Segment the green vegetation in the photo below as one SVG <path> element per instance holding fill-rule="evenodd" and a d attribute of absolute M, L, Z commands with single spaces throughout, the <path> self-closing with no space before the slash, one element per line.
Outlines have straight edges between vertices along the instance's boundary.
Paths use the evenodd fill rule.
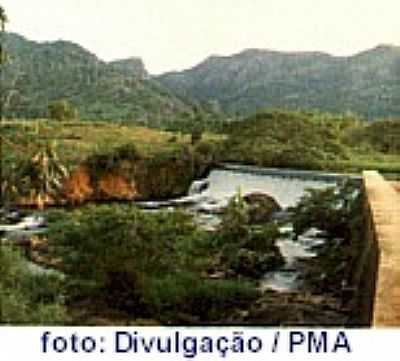
<path fill-rule="evenodd" d="M 354 284 L 354 276 L 362 249 L 365 245 L 365 240 L 363 236 L 363 222 L 362 199 L 358 184 L 348 181 L 335 188 L 329 188 L 322 190 L 310 190 L 291 211 L 293 215 L 292 220 L 295 234 L 299 236 L 311 228 L 316 228 L 324 233 L 325 242 L 320 246 L 316 246 L 317 257 L 305 262 L 305 280 L 314 293 L 331 293 L 341 298 L 344 290 L 353 288 L 357 290 L 357 284 Z M 352 297 L 347 297 L 346 302 L 350 301 Z"/>
<path fill-rule="evenodd" d="M 56 152 L 65 165 L 72 167 L 82 163 L 92 155 L 112 153 L 114 149 L 126 146 L 131 143 L 143 157 L 149 157 L 177 151 L 183 147 L 189 147 L 191 142 L 190 133 L 165 131 L 121 123 L 109 122 L 78 122 L 74 121 L 60 123 L 44 119 L 39 119 L 34 121 L 25 120 L 17 121 L 5 121 L 3 128 L 3 136 L 7 138 L 4 161 L 14 162 L 18 158 L 24 158 L 41 148 L 46 146 L 50 140 L 53 144 Z M 213 150 L 214 144 L 220 143 L 224 135 L 216 135 L 209 132 L 204 132 L 203 139 L 196 147 L 203 154 Z M 203 147 L 203 143 L 208 144 Z"/>
<path fill-rule="evenodd" d="M 4 45 L 13 60 L 4 67 L 4 75 L 2 79 L 2 88 L 4 93 L 8 95 L 8 100 L 4 110 L 6 116 L 10 118 L 39 118 L 48 116 L 48 105 L 62 99 L 74 105 L 82 119 L 101 120 L 125 120 L 147 125 L 161 125 L 165 119 L 190 119 L 192 113 L 191 106 L 174 96 L 167 90 L 149 77 L 140 60 L 131 59 L 109 63 L 102 61 L 79 45 L 65 41 L 38 43 L 26 39 L 16 34 L 6 33 Z"/>
<path fill-rule="evenodd" d="M 1 5 L 0 8 L 0 30 L 2 37 L 5 30 L 5 24 L 7 23 L 8 19 L 6 14 L 5 11 Z M 1 41 L 0 46 L 0 64 L 1 66 L 4 62 L 5 52 L 3 48 L 3 44 Z"/>
<path fill-rule="evenodd" d="M 57 275 L 52 275 L 36 274 L 31 271 L 26 260 L 18 250 L 4 246 L 0 246 L 0 267 L 1 271 L 0 286 L 0 292 L 1 296 L 0 303 L 0 323 L 13 325 L 20 324 L 40 325 L 63 324 L 68 320 L 63 299 L 65 295 L 64 281 Z"/>
<path fill-rule="evenodd" d="M 219 260 L 218 256 L 221 243 L 227 251 L 231 246 L 236 250 L 241 249 L 239 245 L 249 241 L 251 237 L 243 239 L 233 238 L 231 233 L 224 231 L 225 225 L 216 235 L 199 230 L 193 223 L 190 216 L 180 211 L 147 213 L 130 206 L 103 205 L 84 207 L 67 213 L 63 211 L 52 211 L 47 214 L 51 225 L 49 247 L 54 256 L 62 258 L 63 268 L 70 278 L 71 282 L 85 285 L 85 295 L 90 300 L 95 300 L 96 307 L 103 307 L 103 317 L 107 317 L 107 313 L 118 311 L 128 320 L 151 318 L 163 323 L 174 323 L 225 322 L 237 311 L 255 300 L 260 295 L 253 280 L 262 274 L 233 274 L 228 278 L 216 279 L 208 278 L 204 272 L 208 269 L 212 272 L 217 263 L 222 267 L 221 261 L 227 264 L 226 255 Z M 71 293 L 69 301 L 71 310 L 82 301 L 82 291 Z M 263 239 L 269 251 L 272 249 L 275 238 Z M 265 250 L 266 246 L 253 243 L 251 248 Z M 235 253 L 231 251 L 229 261 L 234 263 Z M 272 262 L 273 258 L 270 254 L 263 262 Z M 268 265 L 271 270 L 276 266 L 276 262 Z M 76 321 L 88 323 L 88 319 Z M 275 257 L 281 257 L 277 251 Z"/>
<path fill-rule="evenodd" d="M 77 44 L 65 41 L 38 43 L 9 32 L 6 36 L 5 46 L 13 59 L 6 67 L 2 86 L 8 100 L 5 108 L 6 116 L 13 118 L 35 118 L 48 116 L 47 105 L 62 98 L 75 105 L 82 119 L 101 120 L 124 120 L 148 126 L 165 127 L 172 129 L 192 121 L 194 115 L 193 104 L 198 104 L 216 119 L 224 114 L 250 114 L 265 106 L 292 110 L 299 109 L 317 109 L 330 112 L 351 112 L 360 114 L 369 119 L 400 115 L 398 91 L 399 78 L 397 66 L 400 52 L 397 46 L 381 46 L 345 59 L 340 59 L 318 53 L 302 53 L 288 54 L 259 50 L 249 50 L 230 57 L 212 57 L 191 69 L 175 73 L 170 73 L 155 77 L 148 74 L 141 59 L 132 58 L 105 63 Z"/>
<path fill-rule="evenodd" d="M 48 203 L 59 198 L 62 187 L 62 182 L 68 175 L 68 171 L 61 163 L 51 144 L 46 147 L 33 154 L 32 158 L 28 158 L 22 159 L 18 162 L 13 164 L 12 169 L 8 169 L 7 175 L 3 184 L 5 203 L 12 203 L 20 198 L 24 198 L 28 204 L 35 204 L 42 209 Z"/>
<path fill-rule="evenodd" d="M 372 168 L 386 172 L 400 172 L 400 162 L 398 138 L 400 122 L 393 120 L 384 120 L 372 122 L 366 122 L 350 116 L 336 116 L 328 114 L 308 112 L 289 112 L 264 110 L 241 121 L 231 123 L 225 128 L 228 136 L 222 157 L 225 161 L 229 161 L 270 167 L 336 171 L 358 172 L 364 169 Z"/>
<path fill-rule="evenodd" d="M 6 121 L 3 128 L 4 144 L 4 177 L 2 186 L 10 200 L 15 200 L 17 195 L 32 199 L 37 198 L 31 191 L 30 186 L 34 185 L 35 194 L 42 194 L 48 201 L 61 199 L 57 193 L 63 190 L 65 177 L 74 175 L 74 171 L 80 166 L 84 167 L 82 176 L 90 179 L 82 186 L 82 179 L 75 178 L 76 182 L 69 187 L 75 189 L 77 195 L 84 188 L 95 197 L 102 197 L 106 186 L 107 199 L 114 198 L 123 199 L 124 194 L 129 194 L 133 197 L 137 192 L 137 199 L 162 199 L 180 196 L 186 193 L 193 179 L 203 176 L 215 161 L 218 145 L 223 136 L 205 133 L 200 141 L 192 146 L 190 134 L 168 132 L 135 126 L 103 122 L 57 122 L 48 120 L 35 121 Z M 114 186 L 115 182 L 125 187 L 127 191 L 119 192 Z M 51 190 L 46 198 L 39 187 Z M 45 178 L 47 183 L 39 184 Z M 109 175 L 108 180 L 101 179 Z"/>
<path fill-rule="evenodd" d="M 78 117 L 78 112 L 76 108 L 74 108 L 72 104 L 66 100 L 58 100 L 50 103 L 48 109 L 49 107 L 49 112 L 50 118 L 60 121 L 70 120 L 77 119 Z"/>
<path fill-rule="evenodd" d="M 333 239 L 338 237 L 344 239 L 349 239 L 351 236 L 351 226 L 358 209 L 360 201 L 360 197 L 359 184 L 353 184 L 349 181 L 340 184 L 338 187 L 330 187 L 323 189 L 309 189 L 307 194 L 299 201 L 295 207 L 291 209 L 295 215 L 292 220 L 294 232 L 297 236 L 302 234 L 310 228 L 316 228 L 325 231 L 328 239 Z"/>
<path fill-rule="evenodd" d="M 177 275 L 168 275 L 149 284 L 149 295 L 152 300 L 152 306 L 150 309 L 150 315 L 159 315 L 160 321 L 169 324 L 174 324 L 191 323 L 195 324 L 204 323 L 213 323 L 224 324 L 238 322 L 235 318 L 235 312 L 241 308 L 245 308 L 259 297 L 259 293 L 255 287 L 250 282 L 231 280 L 202 280 L 190 274 L 181 273 Z"/>
<path fill-rule="evenodd" d="M 226 122 L 222 132 L 211 132 L 204 125 L 202 139 L 193 147 L 195 153 L 216 161 L 227 161 L 271 167 L 306 169 L 318 169 L 332 171 L 358 172 L 364 169 L 377 169 L 386 172 L 400 172 L 399 155 L 399 120 L 381 120 L 373 122 L 365 122 L 355 117 L 308 112 L 290 112 L 266 110 L 240 121 Z M 98 122 L 74 122 L 60 123 L 44 120 L 6 122 L 3 128 L 3 134 L 16 143 L 15 147 L 5 144 L 5 161 L 15 162 L 16 158 L 31 156 L 41 147 L 45 146 L 50 140 L 54 140 L 55 151 L 67 166 L 76 166 L 95 154 L 105 155 L 127 144 L 134 144 L 139 154 L 146 158 L 157 155 L 179 153 L 182 148 L 191 148 L 191 130 L 189 126 L 185 131 L 165 131 L 120 123 Z"/>
<path fill-rule="evenodd" d="M 315 109 L 332 113 L 353 112 L 369 119 L 400 116 L 400 74 L 398 70 L 400 55 L 400 47 L 382 45 L 349 57 L 334 57 L 320 52 L 303 52 L 285 53 L 260 49 L 250 49 L 231 56 L 212 56 L 194 67 L 180 72 L 175 72 L 159 75 L 157 80 L 175 94 L 193 98 L 203 103 L 213 103 L 224 112 L 233 115 L 237 113 L 248 115 L 265 106 L 290 110 L 302 109 L 306 110 Z"/>
<path fill-rule="evenodd" d="M 203 176 L 211 166 L 227 161 L 271 167 L 335 171 L 357 171 L 368 168 L 400 173 L 400 122 L 396 120 L 364 121 L 350 114 L 343 116 L 314 112 L 263 110 L 244 119 L 225 119 L 221 110 L 248 112 L 267 103 L 290 109 L 302 107 L 332 110 L 363 110 L 367 117 L 400 113 L 394 96 L 396 88 L 393 81 L 386 85 L 391 94 L 380 94 L 382 90 L 365 85 L 359 76 L 348 77 L 328 56 L 317 54 L 297 56 L 295 66 L 278 54 L 261 54 L 251 51 L 237 56 L 237 64 L 241 64 L 243 55 L 251 68 L 253 55 L 262 63 L 266 56 L 272 78 L 251 69 L 244 75 L 234 66 L 235 76 L 224 79 L 230 71 L 230 60 L 211 59 L 204 70 L 202 65 L 187 72 L 177 80 L 174 73 L 157 79 L 182 96 L 174 95 L 148 75 L 140 58 L 104 63 L 79 46 L 68 42 L 34 43 L 14 34 L 4 34 L 5 12 L 0 5 L 0 27 L 7 40 L 0 44 L 0 61 L 3 85 L 0 105 L 9 120 L 2 121 L 0 152 L 3 164 L 0 170 L 2 201 L 43 207 L 69 192 L 82 201 L 149 200 L 177 197 L 186 193 L 193 179 Z M 283 266 L 284 260 L 275 243 L 280 236 L 279 227 L 268 219 L 280 206 L 255 196 L 249 204 L 239 194 L 229 202 L 216 231 L 203 231 L 184 210 L 144 212 L 131 205 L 112 204 L 102 205 L 94 204 L 68 209 L 45 211 L 50 230 L 45 235 L 30 239 L 26 254 L 31 260 L 62 270 L 62 274 L 37 268 L 13 248 L 2 244 L 0 248 L 1 324 L 140 324 L 148 322 L 159 324 L 230 324 L 253 318 L 258 322 L 268 322 L 275 319 L 270 307 L 282 302 L 276 295 L 261 294 L 257 282 L 265 273 Z M 353 274 L 362 243 L 361 199 L 354 185 L 344 184 L 337 189 L 311 190 L 293 209 L 292 223 L 296 237 L 314 227 L 324 232 L 327 242 L 315 249 L 319 256 L 303 264 L 305 281 L 312 293 L 330 295 L 343 309 L 343 294 L 355 287 Z M 384 48 L 367 53 L 368 72 L 376 73 L 377 58 L 398 59 L 398 51 Z M 347 78 L 352 79 L 359 95 L 339 91 Z M 272 77 L 296 73 L 287 83 Z M 310 72 L 316 74 L 317 92 L 309 82 Z M 358 65 L 349 60 L 349 71 L 359 75 Z M 186 98 L 188 94 L 203 102 L 202 106 Z M 216 70 L 217 82 L 205 74 Z M 5 62 L 5 48 L 13 60 Z M 26 117 L 36 120 L 10 120 Z"/>
<path fill-rule="evenodd" d="M 277 225 L 273 223 L 269 223 L 265 222 L 260 225 L 251 225 L 250 207 L 246 205 L 240 194 L 232 198 L 224 212 L 218 233 L 214 237 L 214 246 L 217 246 L 220 252 L 218 269 L 227 269 L 234 274 L 249 277 L 260 277 L 267 272 L 272 270 L 284 264 L 284 260 L 275 244 L 276 240 L 280 235 Z"/>
<path fill-rule="evenodd" d="M 194 178 L 204 175 L 211 166 L 220 162 L 234 162 L 269 167 L 304 169 L 357 173 L 364 169 L 376 169 L 383 172 L 400 173 L 399 140 L 400 122 L 395 120 L 383 120 L 368 122 L 349 116 L 336 116 L 328 114 L 311 112 L 287 112 L 275 110 L 265 110 L 243 120 L 225 123 L 224 132 L 211 133 L 205 122 L 201 128 L 188 128 L 184 131 L 165 131 L 120 123 L 100 122 L 57 122 L 49 120 L 23 121 L 6 121 L 3 126 L 4 147 L 3 188 L 10 195 L 15 191 L 12 186 L 19 182 L 19 188 L 42 179 L 36 169 L 40 159 L 50 161 L 54 156 L 39 157 L 47 152 L 51 143 L 52 154 L 58 155 L 54 162 L 45 162 L 48 169 L 41 174 L 55 184 L 49 188 L 59 189 L 61 178 L 54 173 L 52 164 L 64 166 L 71 172 L 79 165 L 87 165 L 92 179 L 92 188 L 96 189 L 96 183 L 110 172 L 134 180 L 141 199 L 162 199 L 184 194 Z"/>

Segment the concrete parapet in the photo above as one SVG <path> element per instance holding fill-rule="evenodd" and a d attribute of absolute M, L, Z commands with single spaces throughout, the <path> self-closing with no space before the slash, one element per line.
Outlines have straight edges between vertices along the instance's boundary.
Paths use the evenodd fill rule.
<path fill-rule="evenodd" d="M 400 326 L 400 194 L 396 192 L 395 188 L 381 176 L 378 172 L 372 171 L 363 171 L 363 183 L 367 208 L 366 220 L 370 226 L 367 228 L 367 242 L 372 244 L 376 247 L 378 256 L 377 267 L 375 274 L 376 279 L 374 287 L 375 291 L 372 295 L 373 299 L 371 325 L 374 327 L 383 327 Z"/>
<path fill-rule="evenodd" d="M 393 186 L 396 191 L 400 193 L 400 181 L 393 181 L 391 182 L 390 182 L 392 186 Z"/>

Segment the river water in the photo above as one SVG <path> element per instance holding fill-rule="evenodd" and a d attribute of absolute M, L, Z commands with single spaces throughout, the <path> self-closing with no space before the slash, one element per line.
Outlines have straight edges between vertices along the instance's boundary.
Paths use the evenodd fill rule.
<path fill-rule="evenodd" d="M 218 224 L 220 220 L 220 214 L 230 198 L 239 192 L 243 195 L 253 192 L 263 192 L 275 198 L 283 209 L 294 206 L 305 193 L 308 188 L 322 188 L 334 186 L 345 178 L 341 175 L 304 171 L 281 170 L 241 166 L 226 165 L 224 169 L 214 169 L 206 179 L 194 182 L 187 196 L 176 199 L 158 202 L 154 201 L 148 202 L 137 202 L 137 206 L 147 209 L 173 208 L 180 206 L 193 213 L 198 224 L 206 229 L 213 230 Z M 269 289 L 280 291 L 292 291 L 298 289 L 301 285 L 299 281 L 299 270 L 295 263 L 298 259 L 316 256 L 311 249 L 325 240 L 319 237 L 318 230 L 312 229 L 294 242 L 291 236 L 291 226 L 288 224 L 280 230 L 285 235 L 277 240 L 277 244 L 286 261 L 286 265 L 274 272 L 267 273 L 260 283 L 260 288 L 264 290 Z M 35 232 L 35 223 L 39 219 L 30 217 L 23 219 L 23 232 L 29 232 L 29 222 L 32 223 L 32 231 Z M 18 232 L 18 225 L 10 227 L 0 225 L 0 230 Z"/>
<path fill-rule="evenodd" d="M 310 179 L 288 176 L 284 172 L 282 175 L 276 174 L 269 174 L 257 173 L 257 167 L 253 171 L 247 167 L 242 170 L 223 169 L 212 171 L 207 179 L 209 183 L 209 187 L 201 194 L 224 204 L 237 192 L 240 191 L 242 195 L 253 192 L 264 192 L 274 197 L 283 208 L 294 206 L 305 192 L 306 188 L 322 188 L 330 185 L 334 185 L 335 181 L 330 180 Z"/>
<path fill-rule="evenodd" d="M 243 195 L 254 192 L 262 192 L 270 195 L 277 200 L 283 209 L 294 206 L 306 192 L 310 188 L 316 188 L 320 189 L 335 185 L 343 178 L 332 176 L 325 177 L 319 173 L 308 173 L 291 171 L 281 172 L 277 171 L 265 173 L 262 169 L 249 167 L 242 168 L 236 167 L 232 169 L 213 170 L 207 179 L 210 187 L 200 193 L 203 198 L 196 207 L 205 213 L 200 215 L 200 220 L 205 224 L 210 221 L 212 225 L 219 223 L 215 216 L 206 213 L 206 209 L 214 210 L 225 206 L 231 197 L 235 195 L 238 191 Z M 293 291 L 301 287 L 300 272 L 296 264 L 298 259 L 314 257 L 313 247 L 325 241 L 317 235 L 319 231 L 312 229 L 294 242 L 290 223 L 281 229 L 283 236 L 277 240 L 277 244 L 285 260 L 285 265 L 276 271 L 267 273 L 261 281 L 260 286 L 261 290 Z"/>
<path fill-rule="evenodd" d="M 194 214 L 196 222 L 205 229 L 213 231 L 220 221 L 220 214 L 231 198 L 239 192 L 243 195 L 254 192 L 260 192 L 265 193 L 275 198 L 284 210 L 290 207 L 295 206 L 309 188 L 319 189 L 336 186 L 340 182 L 349 177 L 340 175 L 319 172 L 260 168 L 248 166 L 226 165 L 224 169 L 213 170 L 206 179 L 194 182 L 188 196 L 173 200 L 160 202 L 141 202 L 140 206 L 147 208 L 154 208 L 183 206 Z M 277 240 L 277 244 L 285 260 L 285 265 L 276 271 L 267 273 L 260 282 L 260 289 L 265 290 L 269 289 L 277 291 L 294 291 L 301 288 L 301 272 L 296 261 L 302 259 L 317 256 L 313 251 L 314 247 L 324 242 L 317 229 L 311 229 L 294 241 L 291 224 L 288 224 L 281 228 L 282 237 Z"/>

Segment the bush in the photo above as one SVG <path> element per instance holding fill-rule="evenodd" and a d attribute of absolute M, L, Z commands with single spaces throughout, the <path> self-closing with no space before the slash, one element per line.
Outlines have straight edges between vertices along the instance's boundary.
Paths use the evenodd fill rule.
<path fill-rule="evenodd" d="M 255 226 L 250 224 L 249 210 L 251 210 L 239 193 L 231 199 L 223 216 L 218 232 L 214 236 L 216 240 L 215 244 L 219 245 L 220 251 L 220 266 L 226 269 L 233 271 L 237 276 L 241 276 L 253 278 L 258 278 L 267 272 L 272 270 L 284 264 L 284 260 L 278 248 L 275 243 L 280 234 L 278 227 L 273 222 Z"/>
<path fill-rule="evenodd" d="M 162 320 L 171 323 L 180 323 L 184 321 L 191 323 L 219 321 L 226 321 L 226 318 L 236 309 L 244 307 L 254 300 L 259 296 L 259 292 L 251 283 L 226 280 L 201 280 L 196 275 L 188 273 L 181 273 L 168 275 L 162 278 L 155 279 L 151 283 L 147 297 L 152 315 L 161 315 Z"/>
<path fill-rule="evenodd" d="M 218 159 L 220 151 L 219 146 L 216 142 L 208 141 L 204 140 L 200 142 L 194 147 L 194 151 L 195 155 L 198 155 L 209 162 L 214 162 Z"/>
<path fill-rule="evenodd" d="M 0 248 L 0 263 L 1 267 L 0 290 L 1 297 L 0 312 L 0 323 L 16 325 L 24 324 L 37 325 L 49 325 L 53 324 L 60 325 L 65 324 L 67 320 L 64 304 L 64 282 L 58 275 L 49 275 L 33 274 L 27 267 L 27 263 L 18 251 L 4 246 Z"/>
<path fill-rule="evenodd" d="M 296 206 L 290 210 L 294 213 L 292 218 L 294 233 L 300 235 L 309 229 L 314 227 L 327 232 L 328 238 L 333 238 L 337 237 L 344 238 L 348 237 L 350 233 L 349 222 L 353 215 L 352 213 L 359 193 L 359 186 L 349 181 L 340 184 L 338 187 L 330 187 L 323 189 L 309 189 L 307 194 L 303 196 Z"/>
<path fill-rule="evenodd" d="M 179 255 L 175 250 L 175 243 L 182 237 L 189 235 L 193 229 L 190 217 L 184 215 L 178 212 L 168 213 L 159 212 L 152 214 L 142 212 L 131 206 L 117 206 L 104 205 L 85 207 L 66 215 L 65 219 L 53 225 L 49 232 L 52 243 L 56 248 L 56 252 L 63 257 L 66 270 L 71 276 L 95 282 L 98 290 L 102 290 L 105 300 L 118 308 L 125 309 L 132 311 L 144 302 L 143 298 L 149 279 L 166 272 L 176 272 L 179 268 L 180 262 Z"/>
<path fill-rule="evenodd" d="M 274 223 L 268 224 L 253 230 L 250 234 L 250 236 L 246 239 L 244 244 L 245 248 L 258 252 L 268 252 L 272 250 L 270 249 L 275 249 L 275 243 L 276 239 L 280 236 L 280 232 L 278 226 Z"/>
<path fill-rule="evenodd" d="M 141 154 L 133 143 L 128 143 L 111 150 L 107 153 L 94 154 L 89 157 L 85 162 L 88 167 L 89 167 L 91 174 L 94 179 L 98 179 L 102 175 L 108 172 L 117 170 L 121 166 L 121 162 L 124 161 L 134 162 L 143 158 Z"/>
<path fill-rule="evenodd" d="M 77 119 L 78 117 L 78 112 L 76 108 L 69 102 L 66 100 L 58 100 L 51 102 L 48 107 L 50 118 L 60 121 L 70 120 Z"/>
<path fill-rule="evenodd" d="M 341 302 L 349 304 L 352 299 L 348 293 L 349 289 L 359 287 L 357 276 L 361 253 L 365 245 L 363 211 L 363 204 L 358 184 L 348 181 L 335 188 L 330 188 L 323 190 L 310 190 L 308 194 L 304 196 L 297 206 L 292 209 L 294 231 L 297 236 L 313 226 L 326 234 L 324 243 L 314 249 L 318 256 L 308 260 L 303 264 L 304 270 L 304 280 L 307 286 L 315 293 L 329 293 L 341 297 L 345 296 Z M 341 293 L 346 289 L 346 293 Z"/>
<path fill-rule="evenodd" d="M 322 169 L 332 167 L 332 161 L 349 159 L 349 146 L 341 142 L 341 138 L 346 128 L 346 119 L 325 117 L 321 114 L 309 114 L 302 112 L 264 111 L 249 117 L 242 121 L 232 123 L 227 127 L 228 137 L 224 144 L 223 160 L 241 162 L 263 166 L 289 168 L 312 169 Z"/>
<path fill-rule="evenodd" d="M 242 197 L 239 190 L 236 195 L 230 199 L 227 207 L 224 212 L 220 226 L 218 230 L 220 236 L 226 241 L 230 243 L 234 242 L 237 240 L 242 240 L 249 235 L 249 220 L 248 207 Z"/>
<path fill-rule="evenodd" d="M 214 236 L 197 230 L 189 216 L 179 211 L 147 213 L 130 206 L 103 206 L 89 206 L 75 210 L 63 218 L 56 212 L 50 212 L 50 218 L 55 221 L 50 230 L 50 245 L 63 257 L 65 269 L 75 282 L 81 282 L 94 285 L 87 297 L 95 299 L 97 304 L 104 304 L 135 317 L 151 317 L 166 323 L 182 323 L 211 322 L 225 319 L 236 309 L 246 305 L 257 297 L 258 291 L 251 283 L 234 280 L 208 280 L 202 278 L 203 273 L 215 258 L 218 246 L 207 248 L 212 245 Z"/>

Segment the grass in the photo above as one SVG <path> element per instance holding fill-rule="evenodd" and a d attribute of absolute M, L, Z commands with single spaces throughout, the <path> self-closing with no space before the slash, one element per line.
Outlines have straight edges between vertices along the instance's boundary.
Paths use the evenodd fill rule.
<path fill-rule="evenodd" d="M 400 155 L 386 154 L 364 155 L 360 155 L 356 154 L 351 160 L 346 160 L 336 161 L 335 165 L 335 169 L 344 171 L 348 172 L 359 173 L 365 170 L 375 170 L 385 174 L 386 173 L 392 174 L 393 173 L 400 173 Z"/>
<path fill-rule="evenodd" d="M 320 114 L 312 114 L 301 112 L 274 111 L 264 110 L 242 121 L 233 123 L 227 127 L 228 139 L 225 143 L 223 158 L 240 163 L 269 167 L 317 170 L 351 173 L 358 173 L 365 169 L 373 169 L 386 173 L 400 173 L 400 138 L 395 136 L 399 133 L 400 121 L 384 120 L 373 122 L 361 121 L 355 118 Z"/>
<path fill-rule="evenodd" d="M 133 142 L 140 153 L 150 157 L 157 154 L 167 153 L 185 146 L 189 146 L 191 141 L 189 134 L 152 129 L 140 126 L 121 124 L 113 122 L 60 122 L 43 119 L 33 121 L 8 121 L 4 123 L 4 132 L 12 142 L 17 146 L 13 148 L 6 143 L 5 155 L 9 160 L 14 159 L 13 155 L 19 157 L 24 157 L 28 153 L 35 150 L 36 146 L 49 142 L 54 143 L 57 152 L 67 165 L 76 165 L 95 153 L 104 153 L 114 148 Z M 223 136 L 210 133 L 205 133 L 203 137 L 205 141 L 217 142 L 223 139 Z"/>
<path fill-rule="evenodd" d="M 311 169 L 349 173 L 358 173 L 365 169 L 372 169 L 387 173 L 400 173 L 400 143 L 394 135 L 398 135 L 400 122 L 391 121 L 364 122 L 356 119 L 300 112 L 263 111 L 243 121 L 227 124 L 223 133 L 204 132 L 199 150 L 203 148 L 214 154 L 216 161 L 230 161 L 269 167 Z M 83 121 L 65 122 L 43 119 L 33 121 L 24 120 L 8 121 L 4 123 L 3 132 L 18 146 L 11 148 L 6 142 L 4 152 L 6 165 L 33 154 L 39 145 L 52 142 L 63 163 L 69 166 L 75 166 L 94 154 L 106 154 L 113 149 L 126 144 L 133 144 L 144 157 L 152 157 L 156 155 L 169 154 L 184 147 L 192 147 L 190 134 L 180 131 L 168 131 L 123 123 L 101 121 L 93 122 Z"/>
<path fill-rule="evenodd" d="M 132 317 L 147 317 L 146 313 L 159 314 L 157 320 L 166 323 L 182 322 L 188 315 L 193 317 L 187 323 L 220 321 L 234 315 L 237 309 L 249 305 L 258 295 L 253 284 L 239 281 L 244 273 L 237 272 L 241 277 L 221 280 L 203 280 L 203 270 L 232 269 L 230 254 L 221 253 L 224 257 L 214 258 L 224 244 L 233 249 L 229 241 L 238 240 L 237 248 L 261 251 L 260 246 L 265 246 L 266 233 L 260 238 L 241 225 L 242 213 L 235 213 L 224 223 L 218 237 L 197 230 L 183 214 L 143 213 L 132 207 L 106 205 L 76 209 L 69 213 L 48 213 L 52 227 L 49 236 L 50 244 L 59 250 L 71 276 L 96 284 L 97 291 L 89 297 L 90 301 L 103 294 L 102 307 L 118 308 Z M 400 173 L 400 156 L 394 142 L 388 145 L 377 137 L 370 124 L 334 118 L 323 119 L 305 114 L 277 112 L 258 114 L 255 118 L 226 127 L 225 134 L 204 133 L 201 142 L 193 148 L 190 134 L 178 131 L 167 131 L 113 122 L 60 122 L 41 119 L 34 121 L 5 121 L 3 130 L 10 142 L 3 143 L 6 166 L 31 155 L 42 145 L 53 142 L 62 162 L 71 167 L 99 154 L 113 154 L 114 149 L 132 143 L 144 158 L 153 158 L 149 163 L 156 172 L 144 176 L 146 185 L 154 183 L 154 187 L 160 186 L 162 177 L 157 178 L 164 156 L 186 147 L 197 151 L 196 155 L 211 153 L 219 161 L 229 160 L 260 165 L 348 172 L 359 172 L 364 169 L 375 169 L 385 172 Z M 65 307 L 51 289 L 50 279 L 43 282 L 45 292 L 39 292 L 33 286 L 35 281 L 21 281 L 21 287 L 8 298 L 8 319 L 13 320 L 21 312 L 18 308 L 27 293 L 32 295 L 33 299 L 28 299 L 26 309 L 33 309 L 36 299 L 50 299 L 37 314 L 42 318 L 29 320 L 28 314 L 22 314 L 22 318 L 31 322 L 43 322 L 53 310 L 59 312 L 61 323 Z M 168 170 L 177 175 L 177 183 L 182 184 L 183 178 L 178 169 L 168 164 Z M 10 290 L 12 285 L 1 281 L 0 288 Z M 72 303 L 78 308 L 83 300 L 78 297 Z M 373 129 L 390 131 L 391 127 L 378 126 Z M 12 281 L 17 271 L 2 279 Z M 13 262 L 9 262 L 9 268 L 14 271 Z M 232 258 L 240 253 L 235 251 Z"/>
<path fill-rule="evenodd" d="M 27 261 L 20 251 L 6 246 L 0 246 L 0 260 L 2 276 L 0 279 L 1 309 L 0 316 L 0 323 L 4 324 L 39 325 L 49 325 L 65 323 L 67 320 L 66 309 L 63 301 L 64 293 L 64 285 L 63 280 L 56 275 L 33 274 L 29 270 Z"/>

